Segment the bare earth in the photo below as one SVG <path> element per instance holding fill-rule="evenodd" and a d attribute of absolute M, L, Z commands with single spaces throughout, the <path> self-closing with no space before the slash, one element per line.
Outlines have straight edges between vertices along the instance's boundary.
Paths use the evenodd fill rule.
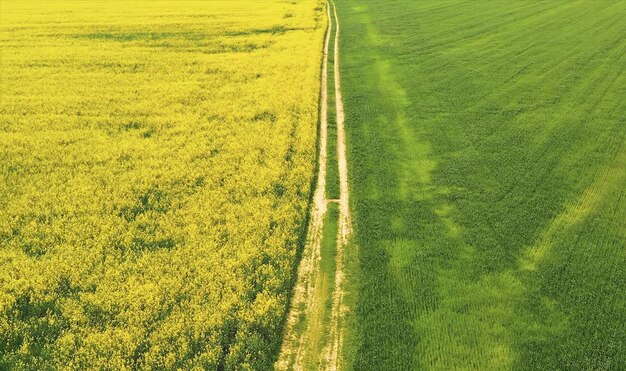
<path fill-rule="evenodd" d="M 334 2 L 331 0 L 327 5 L 328 27 L 325 42 L 322 66 L 321 85 L 319 168 L 308 230 L 307 240 L 298 271 L 298 279 L 295 286 L 290 309 L 287 319 L 281 352 L 275 366 L 280 370 L 300 370 L 307 368 L 304 359 L 313 332 L 320 329 L 329 334 L 329 338 L 319 359 L 324 360 L 320 364 L 320 369 L 337 370 L 341 353 L 342 337 L 342 320 L 345 310 L 343 304 L 343 250 L 347 245 L 352 229 L 350 213 L 343 102 L 341 92 L 339 56 L 339 21 Z M 298 325 L 308 321 L 320 321 L 314 315 L 323 303 L 316 299 L 315 293 L 317 278 L 320 273 L 321 248 L 324 220 L 328 203 L 338 203 L 339 209 L 338 234 L 336 244 L 336 264 L 334 290 L 332 296 L 332 306 L 329 323 L 309 325 L 303 331 Z M 337 130 L 337 151 L 339 171 L 340 191 L 340 199 L 326 199 L 326 175 L 328 108 L 328 58 L 332 21 L 330 9 L 332 3 L 335 19 L 334 65 Z"/>
<path fill-rule="evenodd" d="M 333 303 L 331 316 L 329 349 L 326 353 L 327 361 L 327 369 L 335 371 L 338 367 L 338 362 L 341 352 L 342 339 L 341 322 L 344 310 L 343 303 L 343 250 L 347 245 L 352 229 L 349 201 L 348 170 L 345 137 L 345 127 L 343 103 L 341 89 L 339 47 L 340 29 L 338 14 L 334 2 L 330 0 L 333 6 L 336 23 L 334 50 L 334 63 L 337 133 L 337 151 L 339 171 L 340 189 L 339 207 L 340 211 L 339 218 L 339 229 L 337 239 L 335 290 L 333 294 Z"/>

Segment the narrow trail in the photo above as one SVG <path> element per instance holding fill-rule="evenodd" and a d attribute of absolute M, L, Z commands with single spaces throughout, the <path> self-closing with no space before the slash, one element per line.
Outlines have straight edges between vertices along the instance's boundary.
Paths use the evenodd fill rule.
<path fill-rule="evenodd" d="M 344 309 L 343 300 L 343 272 L 344 250 L 348 243 L 352 228 L 349 201 L 348 169 L 345 136 L 345 119 L 341 89 L 339 48 L 340 44 L 340 22 L 334 0 L 329 0 L 333 8 L 335 19 L 334 64 L 335 98 L 337 131 L 337 153 L 339 172 L 340 196 L 339 201 L 339 226 L 336 247 L 335 289 L 333 295 L 333 302 L 331 316 L 329 348 L 326 353 L 327 369 L 332 370 L 337 370 L 341 352 L 342 338 L 342 321 Z"/>
<path fill-rule="evenodd" d="M 343 250 L 347 246 L 352 229 L 349 205 L 349 197 L 343 102 L 341 92 L 339 56 L 339 20 L 334 2 L 329 0 L 327 7 L 328 26 L 325 38 L 321 77 L 318 171 L 306 241 L 298 271 L 298 276 L 286 322 L 282 346 L 275 368 L 279 370 L 299 370 L 315 368 L 327 370 L 337 370 L 341 354 L 342 336 L 342 318 L 345 311 L 343 303 Z M 330 42 L 333 25 L 335 30 L 334 48 L 334 64 L 333 68 L 337 131 L 337 158 L 339 174 L 340 195 L 339 199 L 326 199 L 328 122 L 328 71 Z M 321 272 L 321 252 L 324 235 L 325 220 L 329 203 L 337 203 L 339 209 L 337 234 L 335 244 L 335 263 L 333 292 L 325 297 L 324 289 L 327 285 Z M 318 349 L 312 344 L 320 340 L 320 331 L 328 336 L 323 338 L 323 350 Z M 332 300 L 329 316 L 324 318 L 326 300 Z M 331 5 L 335 21 L 331 18 Z"/>
<path fill-rule="evenodd" d="M 340 35 L 340 24 L 335 4 L 333 0 L 329 0 L 332 4 L 336 21 L 334 51 L 335 95 L 336 99 L 337 131 L 338 141 L 337 145 L 340 187 L 340 197 L 339 201 L 341 213 L 340 218 L 340 239 L 343 245 L 347 242 L 348 238 L 352 231 L 351 217 L 349 206 L 349 195 L 348 174 L 347 155 L 345 139 L 345 130 L 343 101 L 341 90 L 340 67 L 339 45 Z"/>

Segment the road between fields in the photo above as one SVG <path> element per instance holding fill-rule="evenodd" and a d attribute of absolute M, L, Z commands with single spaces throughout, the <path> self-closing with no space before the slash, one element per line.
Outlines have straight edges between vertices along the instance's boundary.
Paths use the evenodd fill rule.
<path fill-rule="evenodd" d="M 328 26 L 325 39 L 321 78 L 318 171 L 306 240 L 297 274 L 298 276 L 287 317 L 281 350 L 275 367 L 281 370 L 299 370 L 315 368 L 329 370 L 336 370 L 340 359 L 342 340 L 343 294 L 343 251 L 348 242 L 352 229 L 349 205 L 349 196 L 343 103 L 341 93 L 339 55 L 339 20 L 334 2 L 330 0 L 327 5 Z M 328 64 L 331 34 L 334 25 L 335 35 L 333 48 L 334 62 L 333 66 L 337 131 L 337 156 L 340 191 L 340 199 L 326 199 L 328 120 Z M 337 222 L 338 226 L 335 242 L 335 267 L 331 294 L 327 294 L 326 290 L 331 286 L 321 271 L 322 249 L 324 238 L 325 221 L 329 203 L 337 203 L 339 211 Z M 324 307 L 328 301 L 332 302 L 329 314 Z M 331 5 L 335 20 L 334 24 L 331 15 Z M 321 349 L 316 348 L 320 342 L 324 344 Z"/>
<path fill-rule="evenodd" d="M 340 22 L 334 0 L 329 0 L 332 5 L 335 18 L 334 63 L 335 98 L 337 133 L 337 155 L 339 171 L 340 197 L 338 201 L 339 205 L 339 224 L 336 248 L 335 289 L 333 295 L 333 302 L 331 315 L 329 348 L 326 353 L 327 359 L 327 370 L 337 370 L 340 357 L 342 342 L 342 321 L 344 309 L 343 300 L 343 274 L 344 250 L 348 243 L 352 228 L 349 200 L 348 167 L 345 134 L 345 119 L 341 89 L 339 48 L 340 44 Z"/>

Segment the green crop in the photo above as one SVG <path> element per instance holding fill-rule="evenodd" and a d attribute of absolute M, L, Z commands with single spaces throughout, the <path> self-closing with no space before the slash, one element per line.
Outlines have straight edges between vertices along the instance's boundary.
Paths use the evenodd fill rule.
<path fill-rule="evenodd" d="M 450 369 L 626 369 L 626 33 L 626 1 L 412 1 L 338 0 L 342 24 L 341 51 L 356 246 L 360 249 L 351 262 L 354 305 L 349 350 L 352 367 L 359 370 Z"/>

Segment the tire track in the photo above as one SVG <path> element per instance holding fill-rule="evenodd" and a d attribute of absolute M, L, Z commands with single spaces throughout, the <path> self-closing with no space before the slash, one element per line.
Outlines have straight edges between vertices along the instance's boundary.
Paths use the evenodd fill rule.
<path fill-rule="evenodd" d="M 348 171 L 345 136 L 345 118 L 341 92 L 339 50 L 339 19 L 334 1 L 328 0 L 327 5 L 328 29 L 326 35 L 322 65 L 321 92 L 319 153 L 318 157 L 319 167 L 306 244 L 298 271 L 298 280 L 295 287 L 285 329 L 282 348 L 275 366 L 280 370 L 295 370 L 310 369 L 311 365 L 306 364 L 306 358 L 315 358 L 319 360 L 317 369 L 330 370 L 338 370 L 341 357 L 343 328 L 342 321 L 345 310 L 343 302 L 343 286 L 344 274 L 343 269 L 344 249 L 347 245 L 352 231 L 352 225 L 349 204 Z M 319 289 L 317 279 L 320 274 L 321 248 L 323 240 L 324 221 L 329 203 L 335 203 L 339 205 L 338 228 L 335 245 L 335 266 L 334 285 L 329 323 L 325 324 L 315 315 L 324 303 L 315 293 Z M 336 29 L 333 48 L 334 62 L 333 68 L 337 132 L 337 153 L 340 193 L 339 199 L 326 199 L 326 170 L 328 130 L 328 61 L 332 26 Z M 314 334 L 321 327 L 329 335 L 324 344 L 322 354 L 310 354 L 315 350 L 310 348 Z M 305 330 L 297 328 L 304 323 Z M 331 5 L 335 21 L 331 18 Z"/>
<path fill-rule="evenodd" d="M 292 298 L 283 336 L 283 341 L 279 357 L 275 365 L 276 369 L 282 370 L 291 369 L 302 369 L 302 360 L 304 356 L 306 343 L 308 336 L 307 332 L 299 333 L 297 326 L 312 312 L 314 293 L 316 286 L 316 279 L 320 268 L 322 235 L 324 220 L 327 208 L 327 202 L 325 197 L 326 187 L 327 136 L 328 128 L 328 57 L 332 23 L 329 8 L 327 6 L 328 27 L 326 32 L 322 65 L 320 93 L 320 117 L 318 167 L 317 182 L 315 188 L 306 241 L 297 274 L 297 279 Z"/>
<path fill-rule="evenodd" d="M 336 259 L 335 286 L 331 316 L 330 339 L 326 353 L 326 368 L 330 370 L 338 370 L 341 355 L 342 337 L 343 333 L 342 324 L 343 315 L 345 311 L 343 300 L 344 293 L 343 288 L 344 273 L 343 268 L 344 250 L 348 243 L 352 230 L 352 225 L 349 204 L 348 170 L 345 135 L 345 118 L 341 88 L 339 46 L 340 48 L 340 22 L 334 0 L 329 0 L 332 5 L 335 19 L 334 60 L 335 97 L 337 134 L 337 154 L 339 170 L 340 196 L 338 201 L 340 210 L 339 217 L 339 227 L 336 245 Z"/>

